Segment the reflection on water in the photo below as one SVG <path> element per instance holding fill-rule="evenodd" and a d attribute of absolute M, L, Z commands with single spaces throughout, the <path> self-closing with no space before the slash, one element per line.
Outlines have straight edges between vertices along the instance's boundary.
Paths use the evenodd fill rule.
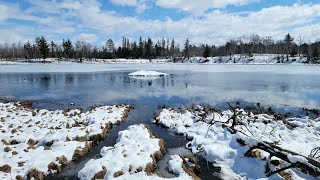
<path fill-rule="evenodd" d="M 139 104 L 163 104 L 176 105 L 188 103 L 203 103 L 216 104 L 224 102 L 237 100 L 249 102 L 259 102 L 268 105 L 289 105 L 295 107 L 319 108 L 320 104 L 319 100 L 320 96 L 320 85 L 315 79 L 314 75 L 291 75 L 264 73 L 239 73 L 235 72 L 223 73 L 208 73 L 180 71 L 175 71 L 173 75 L 165 77 L 153 78 L 133 78 L 127 76 L 128 72 L 90 73 L 79 73 L 75 74 L 61 73 L 48 73 L 0 74 L 0 96 L 22 100 L 36 100 L 49 101 L 62 104 L 67 107 L 71 102 L 75 102 L 78 106 L 85 107 L 95 104 L 116 104 L 120 103 Z"/>

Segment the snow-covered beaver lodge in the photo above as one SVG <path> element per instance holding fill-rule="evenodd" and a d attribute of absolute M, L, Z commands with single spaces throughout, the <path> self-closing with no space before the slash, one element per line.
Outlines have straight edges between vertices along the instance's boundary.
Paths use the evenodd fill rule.
<path fill-rule="evenodd" d="M 133 76 L 148 77 L 154 77 L 159 76 L 157 77 L 161 76 L 159 77 L 170 75 L 165 73 L 155 71 L 147 70 L 141 70 L 128 74 L 129 76 Z"/>
<path fill-rule="evenodd" d="M 300 118 L 288 118 L 280 119 L 272 115 L 247 112 L 245 110 L 232 108 L 229 110 L 218 112 L 213 109 L 197 106 L 184 111 L 178 109 L 164 108 L 154 122 L 171 129 L 178 134 L 183 135 L 190 140 L 185 146 L 194 153 L 200 153 L 208 161 L 222 168 L 222 177 L 229 179 L 296 179 L 316 179 L 320 177 L 320 118 L 312 119 L 308 117 Z"/>
<path fill-rule="evenodd" d="M 0 103 L 0 160 L 0 179 L 21 179 L 28 178 L 43 179 L 46 175 L 54 173 L 61 172 L 63 167 L 70 161 L 85 155 L 90 149 L 92 145 L 105 138 L 106 134 L 113 124 L 119 123 L 125 120 L 129 110 L 129 106 L 122 105 L 118 106 L 107 106 L 97 107 L 83 113 L 81 109 L 67 110 L 61 110 L 51 111 L 43 109 L 34 109 L 22 106 L 20 103 Z"/>

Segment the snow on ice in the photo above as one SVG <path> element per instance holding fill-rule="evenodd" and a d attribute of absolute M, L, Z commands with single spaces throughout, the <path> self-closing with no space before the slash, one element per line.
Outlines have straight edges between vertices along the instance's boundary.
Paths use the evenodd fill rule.
<path fill-rule="evenodd" d="M 163 76 L 170 75 L 165 73 L 155 71 L 147 70 L 140 70 L 129 74 L 129 76 Z"/>
<path fill-rule="evenodd" d="M 63 166 L 67 164 L 69 161 L 74 160 L 86 154 L 90 149 L 92 144 L 104 138 L 112 124 L 124 121 L 130 106 L 107 106 L 97 107 L 84 113 L 81 109 L 67 110 L 61 110 L 51 111 L 43 109 L 33 109 L 23 106 L 19 103 L 0 103 L 0 117 L 1 121 L 0 128 L 0 135 L 1 139 L 0 146 L 0 179 L 29 177 L 36 176 L 44 176 L 53 173 L 61 172 Z"/>

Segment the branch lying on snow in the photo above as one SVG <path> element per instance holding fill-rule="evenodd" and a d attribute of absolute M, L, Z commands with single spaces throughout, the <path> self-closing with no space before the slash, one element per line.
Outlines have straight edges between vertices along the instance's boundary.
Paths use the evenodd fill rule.
<path fill-rule="evenodd" d="M 237 139 L 240 144 L 249 146 L 250 148 L 245 154 L 247 157 L 253 149 L 259 149 L 269 153 L 270 154 L 269 161 L 273 157 L 277 157 L 289 163 L 289 165 L 285 167 L 278 169 L 274 171 L 270 171 L 270 164 L 267 160 L 266 168 L 266 172 L 268 177 L 274 174 L 279 173 L 285 170 L 293 168 L 299 168 L 303 171 L 313 176 L 320 176 L 320 163 L 316 160 L 320 158 L 320 147 L 313 149 L 308 157 L 306 157 L 297 153 L 285 150 L 273 144 L 265 142 L 259 142 L 255 145 L 251 147 L 249 145 L 246 141 L 242 139 Z M 243 125 L 252 136 L 254 137 L 253 133 L 249 129 L 244 123 L 237 121 L 237 116 L 241 113 L 237 113 L 235 108 L 231 106 L 231 104 L 227 102 L 228 106 L 232 109 L 233 114 L 227 121 L 223 122 L 219 121 L 214 121 L 215 117 L 213 114 L 212 119 L 209 123 L 210 124 L 208 129 L 207 134 L 211 126 L 217 122 L 225 124 L 229 124 L 230 120 L 232 120 L 232 124 L 231 127 L 227 127 L 229 131 L 233 134 L 240 131 L 235 129 L 235 125 Z M 241 132 L 243 134 L 247 136 L 245 133 Z"/>
<path fill-rule="evenodd" d="M 308 174 L 313 176 L 318 177 L 320 176 L 320 162 L 317 161 L 308 157 L 306 157 L 297 153 L 283 149 L 270 143 L 256 141 L 256 143 L 252 145 L 252 142 L 249 142 L 248 139 L 244 138 L 238 137 L 237 142 L 242 145 L 245 146 L 250 146 L 249 150 L 244 154 L 249 157 L 250 152 L 256 149 L 259 149 L 264 151 L 270 154 L 269 161 L 272 157 L 276 157 L 290 164 L 289 166 L 273 171 L 270 172 L 269 162 L 267 160 L 266 169 L 267 176 L 270 176 L 276 173 L 278 173 L 287 169 L 294 168 L 298 168 L 302 170 L 304 172 Z"/>
<path fill-rule="evenodd" d="M 316 160 L 318 160 L 316 159 L 320 160 L 320 147 L 316 147 L 318 148 L 314 148 L 310 153 L 309 158 Z"/>

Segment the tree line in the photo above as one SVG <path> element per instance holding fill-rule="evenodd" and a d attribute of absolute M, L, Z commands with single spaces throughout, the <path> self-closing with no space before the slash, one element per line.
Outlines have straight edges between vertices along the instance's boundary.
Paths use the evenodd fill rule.
<path fill-rule="evenodd" d="M 105 45 L 99 47 L 83 41 L 77 41 L 73 43 L 70 39 L 63 39 L 61 44 L 57 44 L 52 41 L 48 42 L 43 36 L 35 38 L 34 42 L 29 41 L 23 44 L 21 42 L 9 44 L 7 43 L 0 44 L 0 60 L 37 59 L 56 58 L 62 60 L 74 59 L 81 62 L 85 59 L 93 60 L 98 59 L 113 59 L 117 58 L 138 59 L 151 59 L 166 58 L 175 60 L 180 59 L 187 59 L 191 57 L 201 57 L 229 56 L 231 60 L 234 54 L 239 54 L 245 57 L 251 57 L 255 54 L 278 54 L 279 62 L 289 61 L 289 57 L 307 57 L 307 62 L 314 63 L 320 63 L 320 41 L 309 43 L 304 42 L 304 38 L 299 36 L 296 42 L 290 34 L 286 34 L 283 39 L 275 41 L 272 37 L 262 37 L 258 35 L 242 36 L 238 38 L 228 40 L 225 44 L 220 46 L 204 44 L 197 45 L 191 44 L 188 38 L 182 46 L 173 39 L 167 39 L 163 38 L 155 41 L 150 38 L 143 39 L 141 36 L 138 41 L 133 41 L 125 37 L 123 37 L 121 46 L 116 47 L 112 39 L 107 40 Z"/>

